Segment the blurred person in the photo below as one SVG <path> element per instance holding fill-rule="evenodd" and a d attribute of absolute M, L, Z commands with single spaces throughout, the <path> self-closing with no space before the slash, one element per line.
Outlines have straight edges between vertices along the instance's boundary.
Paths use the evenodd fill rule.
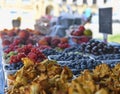
<path fill-rule="evenodd" d="M 21 21 L 21 17 L 17 17 L 17 19 L 13 19 L 12 21 L 12 25 L 14 29 L 20 29 Z"/>
<path fill-rule="evenodd" d="M 91 8 L 87 7 L 89 8 L 86 8 L 85 13 L 85 15 L 87 19 L 87 21 L 86 19 L 87 23 L 91 23 L 92 16 L 92 12 Z"/>
<path fill-rule="evenodd" d="M 92 13 L 91 8 L 89 8 L 89 7 L 85 9 L 85 14 L 88 19 L 90 17 Z"/>
<path fill-rule="evenodd" d="M 88 8 L 84 11 L 83 12 L 83 13 L 81 17 L 82 19 L 82 25 L 84 25 L 88 23 L 91 23 L 92 15 L 91 9 L 89 8 Z"/>
<path fill-rule="evenodd" d="M 85 14 L 85 12 L 84 10 L 81 16 L 83 26 L 84 24 L 87 20 L 87 18 Z"/>

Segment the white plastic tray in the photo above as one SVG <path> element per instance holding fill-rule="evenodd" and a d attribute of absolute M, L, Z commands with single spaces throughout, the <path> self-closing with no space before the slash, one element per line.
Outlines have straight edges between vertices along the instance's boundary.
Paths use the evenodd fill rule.
<path fill-rule="evenodd" d="M 50 60 L 56 60 L 54 58 L 61 56 L 59 55 L 49 55 L 48 58 Z M 89 59 L 94 59 L 94 58 L 88 55 L 83 55 L 85 57 L 89 57 Z M 65 62 L 69 62 L 70 61 L 65 61 Z M 81 52 L 80 55 L 82 55 L 82 54 Z M 63 63 L 64 61 L 65 60 L 62 61 Z M 71 61 L 73 60 L 69 60 Z M 59 62 L 59 61 L 58 60 L 58 62 Z"/>
<path fill-rule="evenodd" d="M 110 60 L 115 61 L 120 61 L 120 58 L 112 58 L 108 59 L 108 57 L 111 57 L 113 55 L 120 55 L 120 54 L 107 54 L 103 55 L 99 55 L 95 56 L 96 55 L 90 55 L 91 58 L 104 61 L 108 60 L 106 61 L 112 61 Z M 104 59 L 96 59 L 99 57 L 103 57 L 104 55 Z M 105 57 L 106 57 L 106 58 L 105 59 Z"/>

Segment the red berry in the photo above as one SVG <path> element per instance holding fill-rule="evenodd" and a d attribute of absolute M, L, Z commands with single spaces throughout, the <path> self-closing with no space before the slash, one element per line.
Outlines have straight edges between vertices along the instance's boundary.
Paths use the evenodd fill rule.
<path fill-rule="evenodd" d="M 32 52 L 31 51 L 28 55 L 29 58 L 33 60 L 36 60 L 37 58 L 37 54 L 36 54 Z"/>
<path fill-rule="evenodd" d="M 85 29 L 85 27 L 81 25 L 80 25 L 78 29 L 80 30 L 78 31 L 84 31 Z"/>

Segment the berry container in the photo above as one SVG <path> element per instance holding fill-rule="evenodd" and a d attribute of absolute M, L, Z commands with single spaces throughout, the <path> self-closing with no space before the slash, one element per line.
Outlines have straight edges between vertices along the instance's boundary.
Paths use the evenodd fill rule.
<path fill-rule="evenodd" d="M 17 71 L 18 70 L 6 70 L 4 71 L 5 75 L 5 78 L 6 86 L 9 87 L 12 85 L 13 81 L 14 80 L 10 80 L 8 76 L 11 75 L 15 74 Z"/>
<path fill-rule="evenodd" d="M 106 60 L 108 61 L 111 60 L 109 61 L 114 60 L 112 61 L 116 60 L 114 61 L 118 60 L 119 62 L 120 58 L 120 54 L 103 54 L 105 55 L 100 55 L 94 56 L 96 55 L 89 55 L 96 60 L 104 60 L 102 61 Z"/>
<path fill-rule="evenodd" d="M 102 63 L 108 64 L 110 67 L 114 67 L 116 64 L 120 63 L 120 60 L 116 60 L 118 59 L 114 60 L 102 60 L 101 59 Z"/>
<path fill-rule="evenodd" d="M 111 67 L 113 67 L 118 63 L 120 63 L 120 54 L 104 54 L 106 55 L 102 55 L 94 56 L 96 55 L 91 55 L 92 58 L 96 60 L 100 60 L 102 63 L 106 63 L 107 64 Z"/>
<path fill-rule="evenodd" d="M 61 55 L 49 55 L 48 58 L 50 60 L 55 60 L 56 56 L 57 57 Z"/>
<path fill-rule="evenodd" d="M 5 69 L 5 66 L 11 65 L 9 64 L 4 64 L 3 68 L 4 70 L 4 72 L 5 76 L 4 74 L 5 78 L 6 86 L 8 87 L 12 85 L 10 84 L 14 82 L 8 78 L 10 77 L 7 76 L 15 74 L 18 70 L 9 70 Z"/>
<path fill-rule="evenodd" d="M 83 35 L 81 36 L 77 36 L 69 35 L 69 37 L 73 43 L 74 42 L 76 44 L 80 44 L 85 42 L 86 44 L 91 38 L 92 40 L 92 36 L 87 36 Z"/>
<path fill-rule="evenodd" d="M 81 53 L 74 52 L 76 53 L 72 52 L 68 52 L 70 53 L 67 53 L 62 56 L 62 54 L 60 55 L 49 55 L 48 58 L 50 60 L 55 60 L 59 62 L 60 61 L 64 61 L 62 62 L 66 61 L 69 62 L 70 61 L 82 59 L 93 59 L 93 58 L 87 55 L 84 55 Z"/>

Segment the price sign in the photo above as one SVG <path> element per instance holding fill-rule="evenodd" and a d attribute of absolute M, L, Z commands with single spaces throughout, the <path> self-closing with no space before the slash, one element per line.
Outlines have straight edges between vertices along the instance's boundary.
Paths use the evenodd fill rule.
<path fill-rule="evenodd" d="M 102 33 L 103 33 L 103 39 L 106 44 L 107 42 L 107 36 L 108 34 L 112 34 L 112 8 L 100 8 L 99 11 L 99 32 Z"/>
<path fill-rule="evenodd" d="M 99 11 L 99 32 L 101 33 L 112 34 L 112 8 L 100 8 Z"/>

